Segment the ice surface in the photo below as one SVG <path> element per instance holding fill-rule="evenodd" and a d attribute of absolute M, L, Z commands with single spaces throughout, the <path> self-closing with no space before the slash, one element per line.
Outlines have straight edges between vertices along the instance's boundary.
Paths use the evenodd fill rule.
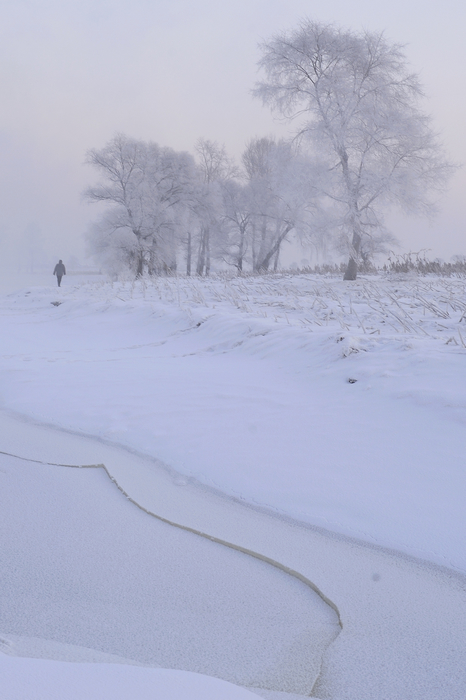
<path fill-rule="evenodd" d="M 183 669 L 215 676 L 243 685 L 306 693 L 311 691 L 319 671 L 322 653 L 339 632 L 334 613 L 306 584 L 260 561 L 152 518 L 124 498 L 101 469 L 70 469 L 30 463 L 0 455 L 2 478 L 0 521 L 3 541 L 0 579 L 2 592 L 0 627 L 2 634 L 29 635 L 94 649 L 155 666 Z"/>
<path fill-rule="evenodd" d="M 77 663 L 88 663 L 125 664 L 144 667 L 144 663 L 99 651 L 97 649 L 72 645 L 43 638 L 13 634 L 9 633 L 0 638 L 0 650 L 4 654 L 21 657 L 47 659 L 61 661 L 71 661 Z M 153 662 L 152 667 L 157 666 Z"/>
<path fill-rule="evenodd" d="M 464 631 L 466 624 L 466 586 L 461 576 L 417 563 L 373 547 L 266 513 L 198 486 L 192 481 L 182 480 L 156 462 L 92 440 L 18 421 L 0 414 L 3 443 L 9 450 L 20 449 L 30 458 L 32 454 L 64 464 L 97 462 L 108 464 L 117 483 L 143 507 L 184 526 L 194 528 L 262 555 L 307 578 L 337 606 L 344 627 L 324 656 L 323 667 L 314 693 L 315 697 L 351 700 L 373 700 L 375 689 L 384 697 L 438 700 L 440 686 L 448 688 L 448 697 L 454 700 L 463 700 L 466 686 L 466 652 L 464 642 Z M 282 668 L 274 668 L 279 683 Z M 90 469 L 78 473 L 106 473 Z M 108 480 L 118 494 L 117 486 Z"/>

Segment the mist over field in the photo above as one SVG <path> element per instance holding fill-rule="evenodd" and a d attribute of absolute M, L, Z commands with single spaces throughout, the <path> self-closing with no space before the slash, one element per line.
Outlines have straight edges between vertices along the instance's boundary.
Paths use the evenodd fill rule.
<path fill-rule="evenodd" d="M 57 258 L 83 260 L 87 252 L 83 236 L 97 212 L 81 200 L 81 192 L 95 180 L 90 168 L 83 164 L 87 150 L 101 147 L 118 132 L 193 154 L 195 143 L 201 137 L 225 144 L 227 153 L 238 161 L 248 139 L 272 135 L 282 139 L 291 130 L 250 96 L 257 77 L 258 43 L 275 33 L 292 27 L 311 10 L 304 0 L 239 2 L 158 2 L 155 7 L 143 0 L 110 2 L 60 2 L 53 0 L 26 2 L 7 0 L 2 4 L 0 58 L 3 101 L 0 140 L 3 167 L 0 177 L 0 267 L 15 270 L 42 264 L 49 266 Z M 381 6 L 360 2 L 348 7 L 347 3 L 333 0 L 320 9 L 315 19 L 358 30 L 385 31 L 389 40 L 406 44 L 406 53 L 414 71 L 419 73 L 427 95 L 427 108 L 453 162 L 465 162 L 464 49 L 462 30 L 465 10 L 452 0 L 429 8 L 416 0 Z M 454 177 L 438 218 L 432 222 L 393 215 L 388 223 L 401 242 L 401 251 L 429 249 L 429 256 L 449 260 L 452 255 L 465 253 L 463 239 L 465 172 L 460 170 Z M 292 259 L 308 258 L 299 251 Z"/>

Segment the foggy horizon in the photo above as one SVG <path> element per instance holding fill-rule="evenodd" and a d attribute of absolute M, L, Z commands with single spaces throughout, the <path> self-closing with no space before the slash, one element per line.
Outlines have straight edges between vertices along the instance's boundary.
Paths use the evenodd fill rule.
<path fill-rule="evenodd" d="M 3 8 L 1 61 L 4 98 L 0 136 L 3 161 L 0 212 L 1 267 L 28 266 L 28 256 L 45 266 L 59 259 L 85 261 L 85 233 L 89 223 L 98 216 L 98 208 L 82 201 L 82 191 L 98 179 L 90 167 L 83 165 L 87 150 L 102 147 L 118 132 L 192 154 L 200 137 L 223 143 L 228 153 L 238 161 L 247 141 L 256 136 L 291 136 L 293 126 L 279 121 L 250 94 L 257 77 L 258 43 L 277 32 L 294 27 L 303 16 L 356 30 L 385 31 L 389 41 L 406 44 L 405 52 L 414 72 L 418 73 L 428 95 L 422 109 L 431 116 L 452 162 L 463 163 L 466 159 L 462 62 L 464 51 L 461 20 L 466 14 L 450 1 L 438 7 L 427 7 L 418 2 L 395 2 L 381 9 L 361 0 L 350 8 L 338 0 L 334 0 L 315 12 L 302 0 L 215 3 L 211 0 L 150 3 L 144 0 L 112 2 L 108 0 L 77 2 L 6 1 Z M 386 220 L 400 243 L 399 253 L 426 249 L 430 258 L 439 257 L 447 261 L 455 254 L 466 254 L 463 232 L 465 172 L 459 169 L 441 203 L 439 215 L 432 221 L 395 213 Z"/>

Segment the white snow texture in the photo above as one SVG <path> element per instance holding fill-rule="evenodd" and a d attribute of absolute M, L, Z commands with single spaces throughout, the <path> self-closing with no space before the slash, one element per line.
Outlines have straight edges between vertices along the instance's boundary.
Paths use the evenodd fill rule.
<path fill-rule="evenodd" d="M 466 421 L 466 330 L 466 284 L 460 280 L 376 279 L 347 284 L 304 276 L 277 275 L 264 278 L 199 280 L 169 279 L 133 283 L 77 282 L 60 288 L 29 287 L 1 299 L 0 440 L 1 558 L 0 661 L 9 699 L 102 698 L 246 698 L 255 693 L 267 698 L 310 696 L 331 700 L 463 699 L 466 695 L 466 549 L 464 545 L 464 425 Z"/>

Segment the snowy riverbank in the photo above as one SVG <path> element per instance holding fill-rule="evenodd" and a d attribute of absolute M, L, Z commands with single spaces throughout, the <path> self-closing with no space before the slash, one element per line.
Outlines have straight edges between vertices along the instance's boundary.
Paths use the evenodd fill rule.
<path fill-rule="evenodd" d="M 31 459 L 74 464 L 79 453 L 86 463 L 103 463 L 122 489 L 140 506 L 168 520 L 262 555 L 308 579 L 337 609 L 344 628 L 324 652 L 322 672 L 314 690 L 317 697 L 333 699 L 426 698 L 463 698 L 466 686 L 463 636 L 466 614 L 463 573 L 466 569 L 461 523 L 465 484 L 461 463 L 465 414 L 464 283 L 457 281 L 361 281 L 351 285 L 302 277 L 222 281 L 158 280 L 156 284 L 90 284 L 57 288 L 32 287 L 3 299 L 0 308 L 3 340 L 1 386 L 3 450 Z M 456 574 L 388 553 L 380 545 L 457 570 Z"/>
<path fill-rule="evenodd" d="M 362 281 L 349 285 L 337 280 L 324 281 L 303 277 L 277 278 L 223 281 L 158 280 L 155 284 L 89 284 L 81 287 L 35 288 L 5 298 L 0 306 L 3 331 L 1 398 L 3 408 L 64 428 L 99 437 L 158 458 L 177 471 L 230 494 L 289 515 L 297 519 L 421 557 L 466 572 L 466 553 L 462 531 L 466 475 L 462 466 L 466 412 L 466 348 L 461 344 L 466 335 L 466 286 L 463 281 Z"/>

